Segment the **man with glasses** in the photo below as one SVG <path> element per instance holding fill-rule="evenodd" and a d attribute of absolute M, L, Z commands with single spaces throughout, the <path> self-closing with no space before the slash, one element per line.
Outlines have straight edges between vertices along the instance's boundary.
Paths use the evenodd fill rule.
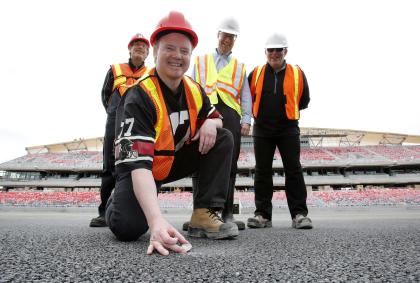
<path fill-rule="evenodd" d="M 138 33 L 131 38 L 128 44 L 128 49 L 130 57 L 128 63 L 116 64 L 111 66 L 106 75 L 101 95 L 103 105 L 106 111 L 107 116 L 103 146 L 103 166 L 100 192 L 101 202 L 98 208 L 99 216 L 91 219 L 90 227 L 106 227 L 105 216 L 105 207 L 115 185 L 115 165 L 114 148 L 116 111 L 121 98 L 125 93 L 128 87 L 144 74 L 147 70 L 144 63 L 149 53 L 149 49 L 150 45 L 148 40 L 142 34 Z"/>
<path fill-rule="evenodd" d="M 248 78 L 250 84 L 253 104 L 252 108 L 254 119 L 253 134 L 255 157 L 256 161 L 254 185 L 255 191 L 255 216 L 248 219 L 247 226 L 251 228 L 267 228 L 272 227 L 272 208 L 273 186 L 272 169 L 274 156 L 276 148 L 279 150 L 283 164 L 285 175 L 285 191 L 292 222 L 292 227 L 298 229 L 312 229 L 312 222 L 308 216 L 308 209 L 306 203 L 307 193 L 300 162 L 300 131 L 298 123 L 300 115 L 300 110 L 307 108 L 310 100 L 308 84 L 305 75 L 299 66 L 287 64 L 285 58 L 288 51 L 288 43 L 286 37 L 281 34 L 274 34 L 268 38 L 265 47 L 267 62 L 264 66 L 255 67 Z"/>
<path fill-rule="evenodd" d="M 223 117 L 223 128 L 230 130 L 234 138 L 234 145 L 232 163 L 230 171 L 230 176 L 228 196 L 222 215 L 222 219 L 226 222 L 233 222 L 238 225 L 239 231 L 245 229 L 245 223 L 234 219 L 233 214 L 234 193 L 236 178 L 237 166 L 240 150 L 241 135 L 248 135 L 250 130 L 251 120 L 251 98 L 250 91 L 246 75 L 245 65 L 232 56 L 232 50 L 240 30 L 238 22 L 232 18 L 227 18 L 221 22 L 218 31 L 218 46 L 214 52 L 196 58 L 192 76 L 204 89 L 210 100 Z M 197 187 L 197 176 L 193 176 L 193 188 Z M 188 221 L 183 226 L 183 230 L 188 230 Z"/>

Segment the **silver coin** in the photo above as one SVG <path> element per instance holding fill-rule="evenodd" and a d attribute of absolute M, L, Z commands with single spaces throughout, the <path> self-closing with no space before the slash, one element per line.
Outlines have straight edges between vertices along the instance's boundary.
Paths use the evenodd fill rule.
<path fill-rule="evenodd" d="M 187 252 L 188 252 L 192 249 L 192 245 L 190 244 L 185 243 L 187 244 L 182 244 L 181 247 Z"/>

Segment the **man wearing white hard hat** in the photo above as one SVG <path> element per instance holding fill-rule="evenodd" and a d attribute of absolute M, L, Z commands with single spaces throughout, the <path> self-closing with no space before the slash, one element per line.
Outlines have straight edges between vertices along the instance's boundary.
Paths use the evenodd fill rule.
<path fill-rule="evenodd" d="M 254 182 L 255 194 L 255 216 L 248 219 L 247 226 L 251 228 L 272 228 L 272 208 L 273 186 L 272 172 L 273 160 L 276 148 L 279 150 L 283 164 L 285 175 L 285 191 L 292 222 L 292 227 L 298 229 L 312 229 L 312 222 L 308 216 L 308 210 L 306 202 L 307 193 L 300 161 L 300 131 L 298 121 L 300 117 L 300 110 L 307 108 L 310 100 L 308 84 L 304 73 L 299 66 L 286 63 L 285 58 L 289 47 L 287 39 L 284 35 L 275 33 L 269 37 L 265 46 L 265 52 L 267 61 L 265 65 L 254 68 L 248 78 L 251 89 L 253 104 L 252 110 L 254 118 L 253 134 L 255 157 L 256 161 Z"/>
<path fill-rule="evenodd" d="M 218 46 L 214 52 L 201 56 L 196 57 L 192 76 L 205 90 L 211 102 L 221 114 L 223 117 L 223 127 L 232 132 L 234 139 L 234 146 L 230 176 L 228 197 L 222 215 L 222 219 L 226 222 L 235 222 L 240 230 L 245 229 L 245 223 L 241 221 L 234 219 L 233 214 L 234 193 L 235 187 L 237 168 L 237 163 L 240 151 L 241 135 L 248 135 L 250 130 L 251 120 L 251 98 L 250 91 L 246 75 L 245 65 L 232 56 L 232 52 L 236 39 L 240 32 L 239 23 L 233 18 L 227 18 L 222 21 L 218 28 Z M 198 185 L 195 177 L 193 175 L 193 188 Z M 185 231 L 188 227 L 188 221 L 182 226 Z"/>

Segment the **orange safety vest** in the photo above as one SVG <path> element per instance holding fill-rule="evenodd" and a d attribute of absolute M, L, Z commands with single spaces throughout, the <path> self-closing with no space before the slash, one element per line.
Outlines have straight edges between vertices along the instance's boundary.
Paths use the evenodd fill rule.
<path fill-rule="evenodd" d="M 303 79 L 302 72 L 298 65 L 294 65 L 286 64 L 286 68 L 284 80 L 283 85 L 283 92 L 286 97 L 286 103 L 285 107 L 287 118 L 290 120 L 298 120 L 300 117 L 299 108 L 299 104 L 303 91 Z M 254 68 L 250 86 L 253 104 L 253 116 L 256 117 L 258 116 L 259 106 L 261 98 L 265 73 L 266 65 Z"/>
<path fill-rule="evenodd" d="M 165 179 L 169 174 L 174 160 L 175 150 L 175 145 L 172 128 L 161 88 L 159 84 L 158 79 L 155 75 L 155 70 L 154 68 L 150 71 L 150 75 L 144 78 L 139 82 L 139 86 L 149 95 L 155 107 L 157 119 L 154 127 L 156 132 L 154 150 L 154 156 L 152 168 L 154 179 L 160 181 Z M 202 96 L 199 84 L 192 80 L 192 79 L 184 75 L 182 82 L 184 86 L 190 121 L 190 139 L 188 142 L 195 136 L 197 129 L 197 118 L 203 103 Z"/>
<path fill-rule="evenodd" d="M 135 72 L 134 73 L 128 63 L 123 63 L 121 64 L 115 64 L 111 66 L 114 78 L 114 81 L 112 90 L 114 93 L 114 90 L 118 88 L 118 89 L 120 96 L 123 96 L 129 87 L 135 84 L 136 80 L 137 80 L 143 76 L 143 75 L 148 73 L 148 69 L 144 66 L 139 69 Z"/>

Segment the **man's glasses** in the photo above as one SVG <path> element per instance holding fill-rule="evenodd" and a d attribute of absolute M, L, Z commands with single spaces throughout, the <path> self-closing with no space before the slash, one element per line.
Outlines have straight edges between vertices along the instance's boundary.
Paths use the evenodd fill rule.
<path fill-rule="evenodd" d="M 232 40 L 236 40 L 236 37 L 238 36 L 235 35 L 223 32 L 219 32 L 220 38 L 225 39 L 223 38 L 228 38 Z"/>
<path fill-rule="evenodd" d="M 285 49 L 283 48 L 268 48 L 266 49 L 268 53 L 271 53 L 275 51 L 276 52 L 281 52 Z"/>

